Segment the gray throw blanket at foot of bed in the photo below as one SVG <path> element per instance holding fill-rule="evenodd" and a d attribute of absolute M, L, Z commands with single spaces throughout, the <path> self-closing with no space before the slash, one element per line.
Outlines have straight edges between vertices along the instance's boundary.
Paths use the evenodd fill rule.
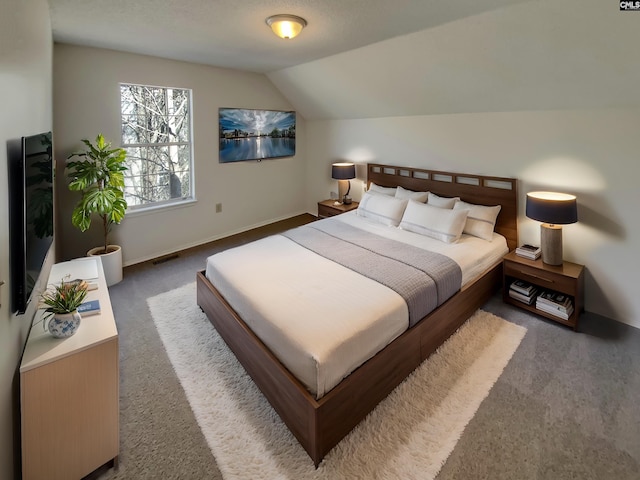
<path fill-rule="evenodd" d="M 373 234 L 334 219 L 327 219 L 283 232 L 283 236 L 320 255 L 384 285 L 398 293 L 406 301 L 409 312 L 409 326 L 411 327 L 457 292 L 461 286 L 462 273 L 458 264 L 447 256 Z"/>

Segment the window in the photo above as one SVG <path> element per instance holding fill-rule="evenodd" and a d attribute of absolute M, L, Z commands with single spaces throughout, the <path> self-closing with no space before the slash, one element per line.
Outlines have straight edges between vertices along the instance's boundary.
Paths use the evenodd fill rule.
<path fill-rule="evenodd" d="M 126 149 L 128 170 L 125 177 L 125 198 L 131 208 L 137 208 L 170 204 L 193 198 L 193 181 L 191 127 L 191 90 L 172 88 L 125 84 L 121 84 L 122 147 Z"/>

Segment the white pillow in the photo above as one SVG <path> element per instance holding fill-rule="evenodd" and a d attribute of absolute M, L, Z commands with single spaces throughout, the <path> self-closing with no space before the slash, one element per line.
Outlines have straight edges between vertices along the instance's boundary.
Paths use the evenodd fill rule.
<path fill-rule="evenodd" d="M 412 199 L 417 201 L 421 203 L 425 203 L 428 198 L 429 192 L 422 192 L 409 190 L 402 187 L 398 185 L 395 195 L 396 198 L 407 199 Z"/>
<path fill-rule="evenodd" d="M 417 233 L 449 243 L 455 243 L 461 236 L 465 223 L 468 211 L 461 209 L 457 210 L 440 208 L 427 204 L 422 204 L 410 199 L 399 226 L 403 229 Z"/>
<path fill-rule="evenodd" d="M 453 208 L 455 210 L 467 210 L 468 214 L 463 232 L 486 240 L 491 241 L 497 217 L 501 209 L 501 205 L 493 206 L 485 206 L 472 204 L 462 201 L 458 201 Z"/>
<path fill-rule="evenodd" d="M 372 182 L 369 187 L 368 192 L 379 193 L 391 196 L 394 196 L 396 192 L 396 187 L 385 187 L 377 185 L 376 184 Z"/>
<path fill-rule="evenodd" d="M 433 206 L 446 209 L 452 209 L 457 201 L 461 200 L 459 197 L 455 197 L 451 198 L 447 197 L 442 197 L 430 192 L 429 191 L 427 203 Z"/>
<path fill-rule="evenodd" d="M 367 192 L 361 200 L 357 209 L 357 215 L 368 218 L 382 224 L 390 226 L 398 226 L 402 218 L 405 209 L 407 205 L 408 200 L 395 198 L 390 196 Z"/>

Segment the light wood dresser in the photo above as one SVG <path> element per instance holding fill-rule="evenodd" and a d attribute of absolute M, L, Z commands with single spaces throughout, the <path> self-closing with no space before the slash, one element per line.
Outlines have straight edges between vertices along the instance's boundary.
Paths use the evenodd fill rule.
<path fill-rule="evenodd" d="M 22 479 L 72 480 L 80 479 L 107 463 L 117 465 L 119 442 L 119 382 L 118 335 L 101 261 L 94 256 L 53 265 L 48 283 L 58 283 L 67 274 L 65 281 L 97 274 L 98 289 L 89 291 L 86 300 L 99 299 L 101 310 L 99 314 L 82 318 L 77 332 L 68 339 L 55 339 L 42 326 L 43 310 L 38 310 L 26 344 L 20 368 Z"/>

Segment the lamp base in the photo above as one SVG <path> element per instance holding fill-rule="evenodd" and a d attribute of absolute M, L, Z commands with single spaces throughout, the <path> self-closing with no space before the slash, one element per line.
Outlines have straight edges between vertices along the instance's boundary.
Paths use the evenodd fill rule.
<path fill-rule="evenodd" d="M 559 225 L 542 223 L 541 228 L 541 241 L 542 261 L 546 264 L 558 266 L 563 264 L 563 260 L 562 227 Z"/>
<path fill-rule="evenodd" d="M 338 195 L 339 201 L 343 202 L 344 199 L 348 194 L 350 190 L 350 181 L 348 180 L 338 180 Z"/>

